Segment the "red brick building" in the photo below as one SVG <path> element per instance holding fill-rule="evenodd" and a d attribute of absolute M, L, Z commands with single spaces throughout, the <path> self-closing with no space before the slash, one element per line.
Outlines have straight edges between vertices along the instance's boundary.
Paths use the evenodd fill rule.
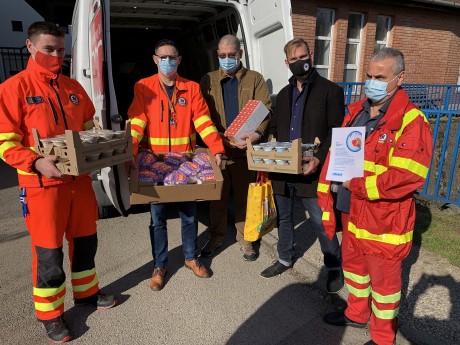
<path fill-rule="evenodd" d="M 397 48 L 405 54 L 406 64 L 406 83 L 460 84 L 460 0 L 453 1 L 441 0 L 403 1 L 355 1 L 349 0 L 341 1 L 319 0 L 291 0 L 294 37 L 306 38 L 314 55 L 314 62 L 321 74 L 334 81 L 365 81 L 368 61 L 375 50 L 385 46 Z"/>

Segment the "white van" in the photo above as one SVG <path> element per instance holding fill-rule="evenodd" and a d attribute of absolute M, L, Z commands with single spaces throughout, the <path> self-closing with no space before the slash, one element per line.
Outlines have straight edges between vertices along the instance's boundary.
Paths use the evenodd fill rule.
<path fill-rule="evenodd" d="M 240 38 L 244 52 L 243 62 L 245 66 L 263 73 L 273 100 L 276 94 L 287 82 L 289 71 L 284 65 L 283 45 L 293 37 L 290 0 L 198 0 L 194 1 L 156 0 L 77 0 L 72 19 L 72 55 L 71 76 L 82 84 L 94 102 L 96 109 L 95 118 L 103 128 L 116 129 L 122 128 L 127 117 L 127 111 L 133 97 L 134 82 L 157 72 L 152 58 L 155 43 L 160 39 L 167 38 L 175 41 L 183 58 L 178 70 L 181 76 L 198 82 L 204 74 L 218 68 L 218 61 L 216 52 L 218 40 L 225 34 L 233 34 Z M 113 166 L 93 173 L 93 186 L 98 200 L 100 216 L 104 216 L 107 206 L 114 205 L 124 216 L 130 207 L 128 178 L 122 166 Z"/>

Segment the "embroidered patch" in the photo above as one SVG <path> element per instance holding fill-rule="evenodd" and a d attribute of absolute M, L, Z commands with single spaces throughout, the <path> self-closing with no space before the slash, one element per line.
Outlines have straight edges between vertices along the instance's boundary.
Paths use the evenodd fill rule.
<path fill-rule="evenodd" d="M 26 96 L 26 100 L 28 104 L 36 104 L 43 103 L 43 97 L 41 96 Z"/>
<path fill-rule="evenodd" d="M 378 140 L 378 144 L 382 144 L 386 142 L 387 138 L 387 134 L 382 134 L 379 138 Z"/>
<path fill-rule="evenodd" d="M 186 104 L 186 99 L 182 97 L 179 97 L 178 100 L 178 104 L 182 106 L 185 106 Z"/>
<path fill-rule="evenodd" d="M 70 94 L 69 98 L 70 100 L 73 104 L 77 104 L 77 105 L 79 104 L 79 100 L 77 96 L 74 94 Z"/>

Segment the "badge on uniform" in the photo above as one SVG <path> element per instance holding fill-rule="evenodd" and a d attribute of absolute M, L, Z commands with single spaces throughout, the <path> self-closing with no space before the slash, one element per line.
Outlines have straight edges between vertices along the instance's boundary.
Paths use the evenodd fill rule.
<path fill-rule="evenodd" d="M 26 100 L 28 104 L 36 104 L 43 103 L 43 97 L 41 96 L 26 96 Z"/>
<path fill-rule="evenodd" d="M 386 135 L 385 133 L 381 135 L 378 140 L 378 144 L 384 144 L 386 142 L 387 138 L 387 133 Z"/>
<path fill-rule="evenodd" d="M 177 102 L 179 102 L 177 103 L 181 106 L 185 106 L 186 104 L 186 99 L 183 97 L 179 97 Z"/>
<path fill-rule="evenodd" d="M 79 100 L 77 96 L 74 94 L 70 94 L 69 97 L 70 101 L 74 104 L 78 105 L 79 104 Z"/>

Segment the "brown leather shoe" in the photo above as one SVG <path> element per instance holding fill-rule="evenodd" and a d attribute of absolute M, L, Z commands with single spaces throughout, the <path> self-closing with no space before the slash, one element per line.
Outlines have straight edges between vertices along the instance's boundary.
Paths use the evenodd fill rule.
<path fill-rule="evenodd" d="M 165 268 L 159 268 L 155 267 L 152 273 L 149 286 L 150 286 L 151 290 L 156 291 L 158 291 L 162 289 L 164 285 L 164 278 L 167 273 L 167 269 Z"/>
<path fill-rule="evenodd" d="M 206 267 L 202 264 L 196 259 L 194 259 L 189 261 L 185 260 L 185 267 L 192 270 L 197 277 L 203 278 L 207 278 L 211 277 Z"/>

